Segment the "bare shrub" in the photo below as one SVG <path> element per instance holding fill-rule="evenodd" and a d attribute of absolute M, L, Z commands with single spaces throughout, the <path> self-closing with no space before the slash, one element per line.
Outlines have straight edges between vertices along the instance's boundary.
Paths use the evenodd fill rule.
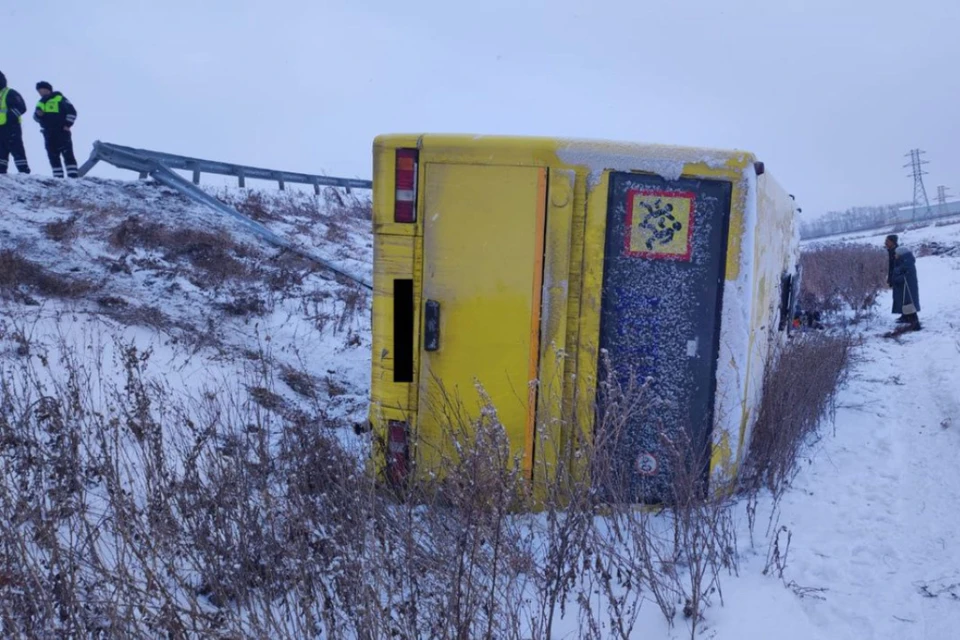
<path fill-rule="evenodd" d="M 630 468 L 624 467 L 620 453 L 629 440 L 628 425 L 642 415 L 655 419 L 657 398 L 648 381 L 642 382 L 629 377 L 626 384 L 620 383 L 611 375 L 603 382 L 603 407 L 598 416 L 598 432 L 608 434 L 598 441 L 600 448 L 590 451 L 592 474 L 605 488 L 606 527 L 596 529 L 590 547 L 601 550 L 596 559 L 593 578 L 605 594 L 608 605 L 608 629 L 600 634 L 600 628 L 580 630 L 594 637 L 630 638 L 641 601 L 647 598 L 655 602 L 666 620 L 673 625 L 679 611 L 687 621 L 692 638 L 696 637 L 701 622 L 714 594 L 719 594 L 722 574 L 737 572 L 736 537 L 730 502 L 722 488 L 709 492 L 704 474 L 710 455 L 709 448 L 694 445 L 686 429 L 661 424 L 659 428 L 662 462 L 672 473 L 664 500 L 657 511 L 635 508 Z"/>
<path fill-rule="evenodd" d="M 159 308 L 154 306 L 146 305 L 112 304 L 104 304 L 106 314 L 125 324 L 149 327 L 161 330 L 171 330 L 176 326 L 176 322 Z"/>
<path fill-rule="evenodd" d="M 822 420 L 832 411 L 839 387 L 845 379 L 851 359 L 854 340 L 851 335 L 844 333 L 798 335 L 779 352 L 769 359 L 764 374 L 764 389 L 748 452 L 741 473 L 741 482 L 747 490 L 768 489 L 776 496 L 781 494 L 796 475 L 798 458 L 802 448 L 816 432 Z"/>
<path fill-rule="evenodd" d="M 29 365 L 0 367 L 0 517 L 0 576 L 0 617 L 5 637 L 101 637 L 272 637 L 339 636 L 353 627 L 356 637 L 384 637 L 384 633 L 364 634 L 370 620 L 357 613 L 373 599 L 362 581 L 366 518 L 367 481 L 335 441 L 324 435 L 328 425 L 299 421 L 277 430 L 273 415 L 228 393 L 207 392 L 191 406 L 175 402 L 166 388 L 146 376 L 151 354 L 118 344 L 126 378 L 114 384 L 100 377 L 103 372 L 63 344 L 55 367 L 65 366 L 65 376 L 34 359 Z"/>
<path fill-rule="evenodd" d="M 511 459 L 509 441 L 495 411 L 487 408 L 475 421 L 467 418 L 459 401 L 443 398 L 449 420 L 442 426 L 445 445 L 438 451 L 444 476 L 436 480 L 424 475 L 406 491 L 413 499 L 396 511 L 401 538 L 391 543 L 395 548 L 388 556 L 397 558 L 396 576 L 400 587 L 389 592 L 398 615 L 394 623 L 404 637 L 494 638 L 518 636 L 518 609 L 523 608 L 523 575 L 533 564 L 525 548 L 523 530 L 511 514 L 522 506 L 526 492 L 519 460 Z"/>
<path fill-rule="evenodd" d="M 887 253 L 883 248 L 860 244 L 846 243 L 816 246 L 803 252 L 801 256 L 801 263 L 803 270 L 801 298 L 801 306 L 806 309 L 817 309 L 827 311 L 837 311 L 847 308 L 855 312 L 858 317 L 873 308 L 880 290 L 886 286 L 888 259 Z"/>

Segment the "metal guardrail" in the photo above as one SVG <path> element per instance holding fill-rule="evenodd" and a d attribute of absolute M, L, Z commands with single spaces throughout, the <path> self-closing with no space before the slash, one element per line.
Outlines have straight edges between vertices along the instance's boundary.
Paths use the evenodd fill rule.
<path fill-rule="evenodd" d="M 152 160 L 161 164 L 170 169 L 189 171 L 193 173 L 193 184 L 199 185 L 202 173 L 236 177 L 240 188 L 244 188 L 246 179 L 258 179 L 277 183 L 282 191 L 286 184 L 296 184 L 313 185 L 316 194 L 320 194 L 320 188 L 325 186 L 344 188 L 349 193 L 351 189 L 372 189 L 372 181 L 368 180 L 333 177 L 275 170 L 202 159 L 134 148 L 96 141 L 91 156 L 79 169 L 80 176 L 84 176 L 101 160 L 114 165 L 111 158 L 133 155 L 146 160 Z"/>
<path fill-rule="evenodd" d="M 313 262 L 328 270 L 351 280 L 370 290 L 374 287 L 371 282 L 314 254 L 310 250 L 296 245 L 209 194 L 198 186 L 199 180 L 197 171 L 227 175 L 237 175 L 223 171 L 253 169 L 263 175 L 270 174 L 272 180 L 282 175 L 286 180 L 280 180 L 281 188 L 284 182 L 308 184 L 313 184 L 318 192 L 320 186 L 372 188 L 371 181 L 356 180 L 280 172 L 202 160 L 132 148 L 97 141 L 90 157 L 78 172 L 83 177 L 101 160 L 119 168 L 138 172 L 142 180 L 149 177 L 184 194 L 190 198 L 238 221 L 253 233 L 273 245 L 287 250 Z M 184 162 L 194 162 L 194 182 L 189 181 L 175 172 L 173 168 L 184 168 Z M 219 167 L 221 171 L 213 170 Z"/>

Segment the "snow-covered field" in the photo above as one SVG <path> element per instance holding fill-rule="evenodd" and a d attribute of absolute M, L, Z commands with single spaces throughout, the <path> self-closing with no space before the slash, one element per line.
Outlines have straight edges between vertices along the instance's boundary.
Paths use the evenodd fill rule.
<path fill-rule="evenodd" d="M 260 245 L 238 226 L 156 184 L 88 179 L 67 183 L 35 178 L 9 177 L 0 182 L 0 270 L 5 250 L 29 261 L 16 280 L 0 271 L 0 365 L 41 359 L 62 344 L 102 360 L 106 375 L 124 376 L 119 344 L 153 350 L 148 367 L 176 393 L 196 397 L 205 389 L 232 389 L 284 415 L 302 415 L 331 427 L 342 442 L 362 454 L 362 442 L 350 427 L 364 418 L 369 372 L 369 305 L 366 295 L 291 257 Z M 885 293 L 878 316 L 859 328 L 863 338 L 850 379 L 840 393 L 835 421 L 825 423 L 820 439 L 807 449 L 802 470 L 774 513 L 770 499 L 759 503 L 757 531 L 752 545 L 745 504 L 737 505 L 739 575 L 722 581 L 723 602 L 707 610 L 700 637 L 722 640 L 949 640 L 960 635 L 960 316 L 960 225 L 905 231 L 901 242 L 917 248 L 923 330 L 892 340 L 879 337 L 893 325 Z M 226 192 L 222 194 L 274 229 L 369 277 L 371 254 L 370 223 L 335 195 L 318 201 L 309 196 Z M 653 602 L 645 601 L 632 637 L 678 639 L 691 637 L 683 619 L 670 629 Z M 764 573 L 778 531 L 783 576 Z M 566 637 L 577 637 L 576 606 L 557 625 Z M 148 225 L 158 223 L 172 231 L 192 229 L 215 235 L 174 235 Z M 883 234 L 856 240 L 882 244 Z M 772 538 L 762 534 L 773 514 Z M 56 278 L 74 279 L 73 289 Z"/>
<path fill-rule="evenodd" d="M 960 217 L 950 216 L 931 221 L 925 226 L 920 223 L 907 225 L 907 229 L 897 233 L 901 238 L 919 241 L 924 239 L 935 240 L 942 237 L 947 237 L 955 233 L 952 229 L 960 224 Z M 872 241 L 878 238 L 883 239 L 890 230 L 890 228 L 860 231 L 839 234 L 822 238 L 803 240 L 802 245 L 808 245 L 825 244 L 841 242 L 865 242 Z"/>

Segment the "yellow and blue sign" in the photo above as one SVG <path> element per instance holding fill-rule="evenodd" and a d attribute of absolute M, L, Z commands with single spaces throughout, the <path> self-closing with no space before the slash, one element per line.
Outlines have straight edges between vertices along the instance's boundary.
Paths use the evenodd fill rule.
<path fill-rule="evenodd" d="M 691 254 L 696 195 L 692 192 L 677 192 L 658 190 L 631 190 L 628 194 L 626 222 L 627 227 L 625 253 L 633 257 L 686 261 L 691 260 Z"/>

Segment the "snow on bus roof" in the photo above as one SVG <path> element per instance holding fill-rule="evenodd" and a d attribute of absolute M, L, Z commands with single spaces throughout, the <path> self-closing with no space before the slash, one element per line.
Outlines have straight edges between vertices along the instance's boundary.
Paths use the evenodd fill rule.
<path fill-rule="evenodd" d="M 561 139 L 557 157 L 566 163 L 589 167 L 592 176 L 598 176 L 603 170 L 628 171 L 647 171 L 668 180 L 675 180 L 681 177 L 687 165 L 701 164 L 713 169 L 729 168 L 731 164 L 740 168 L 753 161 L 753 155 L 748 152 L 655 144 L 632 143 L 600 140 Z"/>
<path fill-rule="evenodd" d="M 481 145 L 493 147 L 526 144 L 555 152 L 560 160 L 566 164 L 588 168 L 594 181 L 604 170 L 625 171 L 647 171 L 671 181 L 679 178 L 687 165 L 700 164 L 712 169 L 743 168 L 755 160 L 754 154 L 740 150 L 731 150 L 597 139 L 563 137 L 467 134 L 446 134 L 432 133 L 419 136 L 420 143 L 425 147 L 448 144 Z"/>

